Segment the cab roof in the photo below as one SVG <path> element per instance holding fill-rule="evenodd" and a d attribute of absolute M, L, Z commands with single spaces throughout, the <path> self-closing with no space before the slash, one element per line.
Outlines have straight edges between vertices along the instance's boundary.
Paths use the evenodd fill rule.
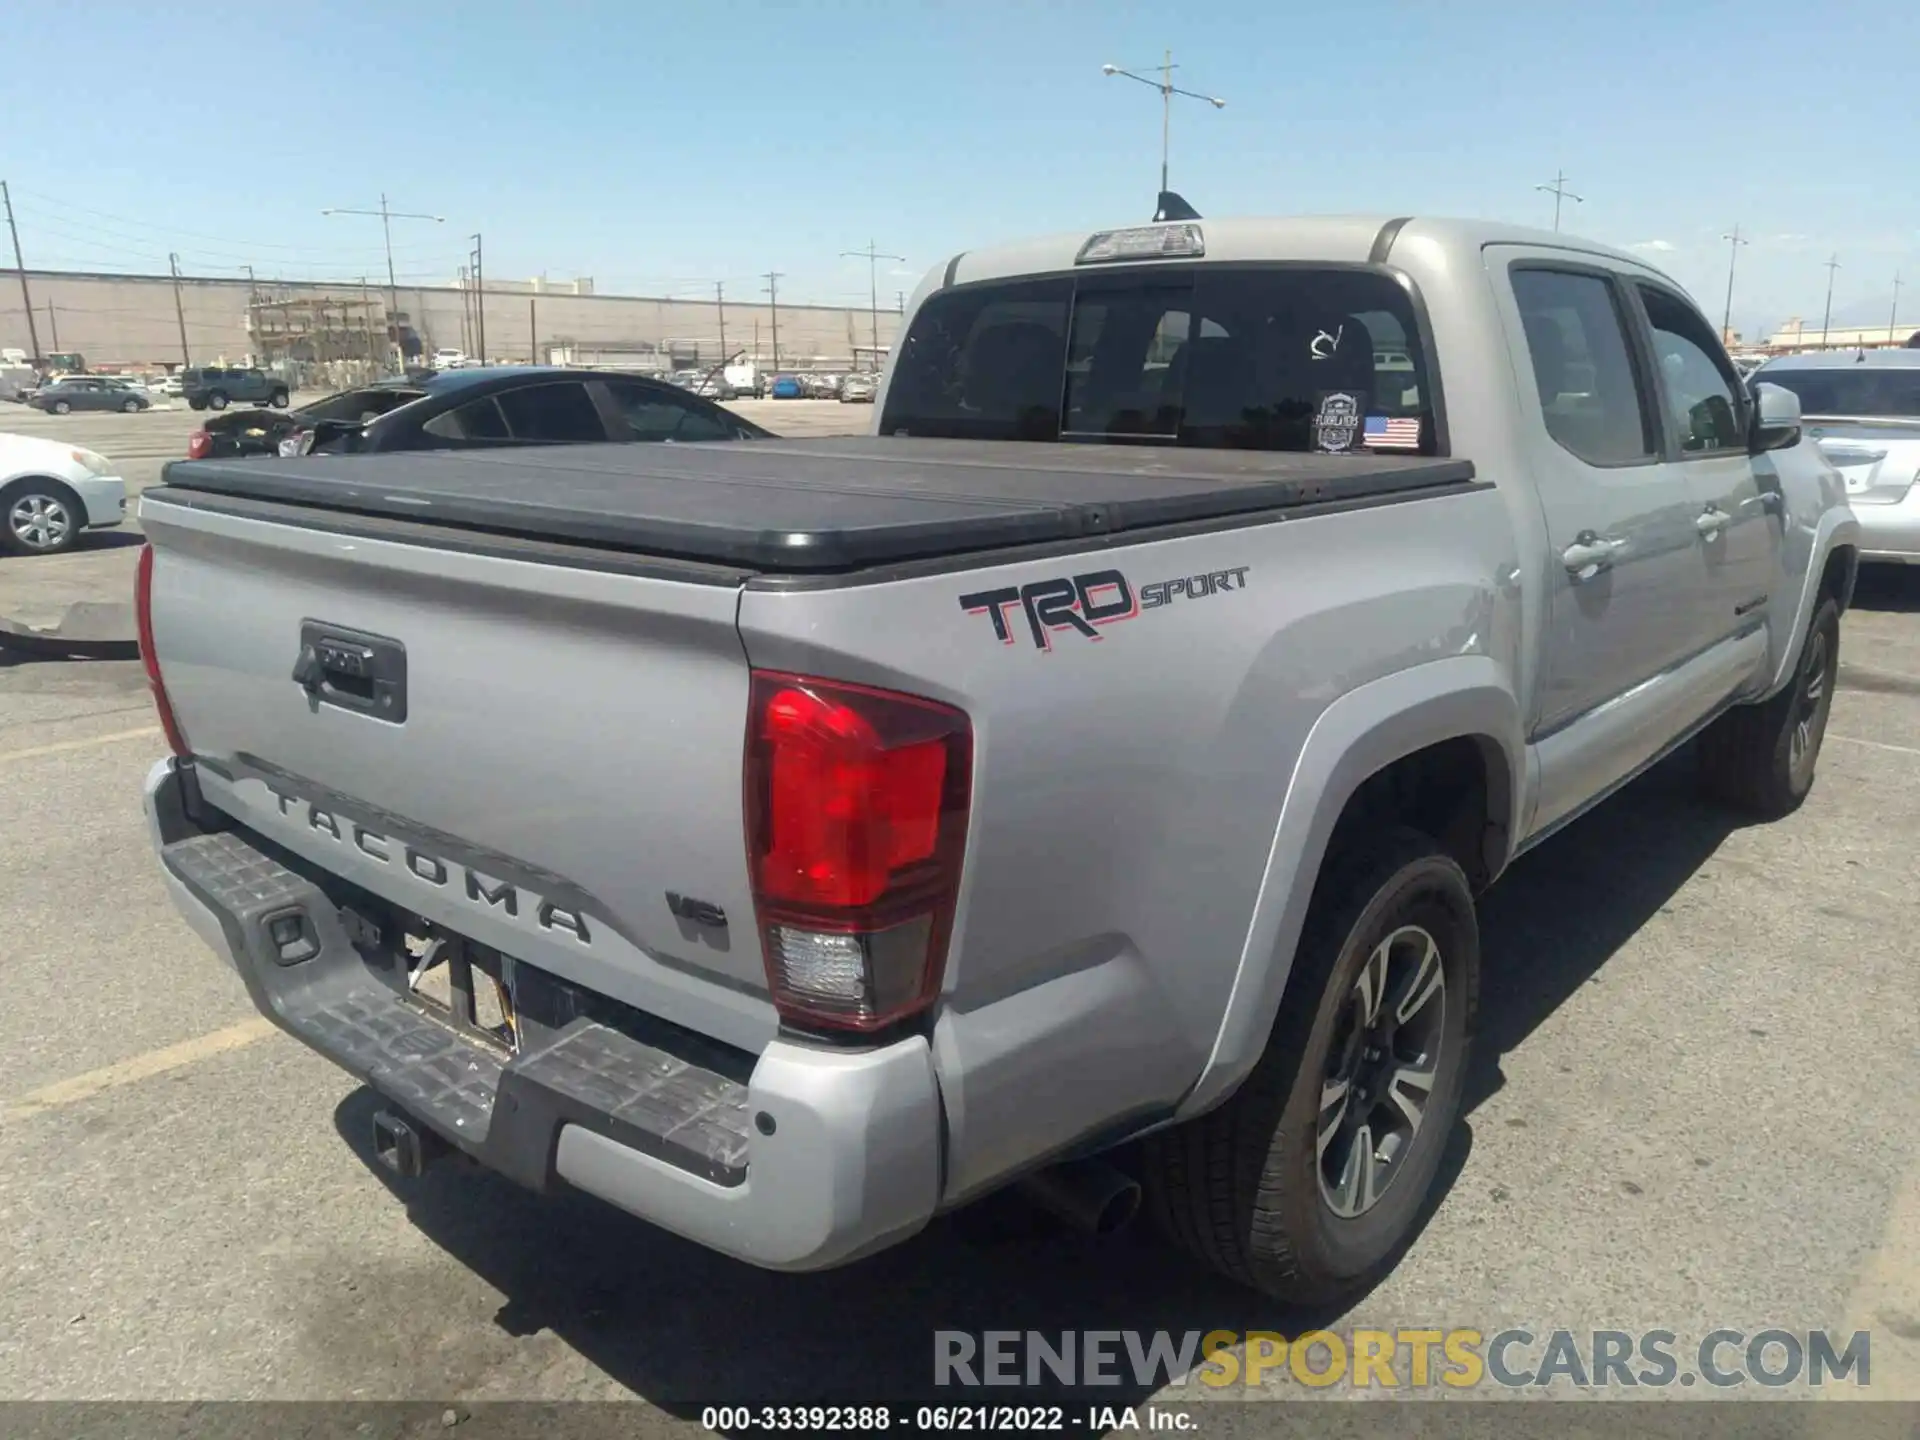
<path fill-rule="evenodd" d="M 1432 245 L 1453 253 L 1475 252 L 1489 244 L 1515 244 L 1572 251 L 1659 273 L 1643 256 L 1568 234 L 1482 220 L 1376 215 L 1201 218 L 1195 221 L 1160 223 L 1198 225 L 1205 243 L 1204 262 L 1319 261 L 1338 263 L 1387 263 L 1396 250 L 1415 245 Z M 1154 221 L 1064 232 L 961 253 L 935 271 L 934 288 L 976 281 L 1072 271 L 1083 244 L 1100 229 L 1145 229 Z"/>

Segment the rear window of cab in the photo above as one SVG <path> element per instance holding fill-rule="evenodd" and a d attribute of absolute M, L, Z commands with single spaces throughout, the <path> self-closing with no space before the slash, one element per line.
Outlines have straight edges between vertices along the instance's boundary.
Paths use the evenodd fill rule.
<path fill-rule="evenodd" d="M 1410 290 L 1381 271 L 1331 266 L 1244 267 L 1219 264 L 1112 271 L 969 285 L 934 295 L 918 311 L 903 343 L 880 423 L 881 433 L 949 438 L 1136 443 L 1322 453 L 1439 453 L 1432 376 Z"/>

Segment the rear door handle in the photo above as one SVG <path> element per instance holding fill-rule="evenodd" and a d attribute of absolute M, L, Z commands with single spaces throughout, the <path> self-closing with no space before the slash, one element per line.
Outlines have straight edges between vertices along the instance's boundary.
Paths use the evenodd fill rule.
<path fill-rule="evenodd" d="M 1710 540 L 1715 538 L 1731 523 L 1732 517 L 1726 512 L 1715 506 L 1710 506 L 1697 517 L 1694 523 L 1697 531 L 1703 538 Z"/>
<path fill-rule="evenodd" d="M 1584 531 L 1562 553 L 1563 564 L 1570 575 L 1577 581 L 1588 579 L 1611 566 L 1615 554 L 1625 547 L 1626 541 L 1612 537 L 1602 537 L 1591 531 Z"/>
<path fill-rule="evenodd" d="M 1784 513 L 1783 497 L 1779 491 L 1766 491 L 1744 498 L 1741 502 L 1741 510 L 1746 511 L 1762 511 L 1770 513 Z"/>

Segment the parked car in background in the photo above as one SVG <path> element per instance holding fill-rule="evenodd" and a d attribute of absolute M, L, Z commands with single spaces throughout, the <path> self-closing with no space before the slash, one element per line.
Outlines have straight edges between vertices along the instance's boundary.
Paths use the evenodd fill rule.
<path fill-rule="evenodd" d="M 148 386 L 150 393 L 169 397 L 178 397 L 183 395 L 183 383 L 179 375 L 168 374 L 154 379 Z"/>
<path fill-rule="evenodd" d="M 457 348 L 441 348 L 435 350 L 431 358 L 431 367 L 437 370 L 463 367 L 468 363 L 465 352 Z"/>
<path fill-rule="evenodd" d="M 144 393 L 115 380 L 94 376 L 72 376 L 34 390 L 27 403 L 33 407 L 56 415 L 85 410 L 114 410 L 132 413 L 150 408 L 151 402 Z"/>
<path fill-rule="evenodd" d="M 238 401 L 284 409 L 291 402 L 288 382 L 274 374 L 255 368 L 196 367 L 180 371 L 182 393 L 191 409 L 225 410 L 232 402 Z"/>
<path fill-rule="evenodd" d="M 775 375 L 770 388 L 770 399 L 792 399 L 805 398 L 807 392 L 799 376 L 789 374 Z"/>
<path fill-rule="evenodd" d="M 19 555 L 58 553 L 71 548 L 84 530 L 116 527 L 125 520 L 126 486 L 112 462 L 97 453 L 48 438 L 0 433 L 0 553 Z"/>
<path fill-rule="evenodd" d="M 38 373 L 25 363 L 0 363 L 0 401 L 24 402 L 28 395 L 39 386 L 40 380 Z"/>
<path fill-rule="evenodd" d="M 804 378 L 809 398 L 831 399 L 837 398 L 842 377 L 835 373 L 811 373 Z"/>
<path fill-rule="evenodd" d="M 350 390 L 283 414 L 261 410 L 234 412 L 210 421 L 189 439 L 188 459 L 496 447 L 509 444 L 671 441 L 683 442 L 769 438 L 771 433 L 709 402 L 655 378 L 618 372 L 529 367 L 469 367 L 439 372 L 422 382 L 395 380 Z"/>
<path fill-rule="evenodd" d="M 847 376 L 841 383 L 839 397 L 842 403 L 873 403 L 877 390 L 877 379 L 873 375 L 862 373 L 855 373 Z"/>
<path fill-rule="evenodd" d="M 1861 561 L 1920 564 L 1920 439 L 1920 350 L 1902 348 L 1783 357 L 1755 370 L 1751 381 L 1778 385 L 1797 394 L 1810 437 L 1845 479 L 1848 500 L 1861 526 Z"/>

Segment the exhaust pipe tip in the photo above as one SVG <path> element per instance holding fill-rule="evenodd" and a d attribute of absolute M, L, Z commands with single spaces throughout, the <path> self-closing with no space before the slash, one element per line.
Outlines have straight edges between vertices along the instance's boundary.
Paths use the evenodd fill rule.
<path fill-rule="evenodd" d="M 1138 1182 L 1102 1159 L 1085 1159 L 1052 1166 L 1020 1181 L 1019 1187 L 1033 1202 L 1081 1233 L 1101 1239 L 1121 1232 L 1136 1218 L 1141 1204 L 1141 1188 Z"/>

